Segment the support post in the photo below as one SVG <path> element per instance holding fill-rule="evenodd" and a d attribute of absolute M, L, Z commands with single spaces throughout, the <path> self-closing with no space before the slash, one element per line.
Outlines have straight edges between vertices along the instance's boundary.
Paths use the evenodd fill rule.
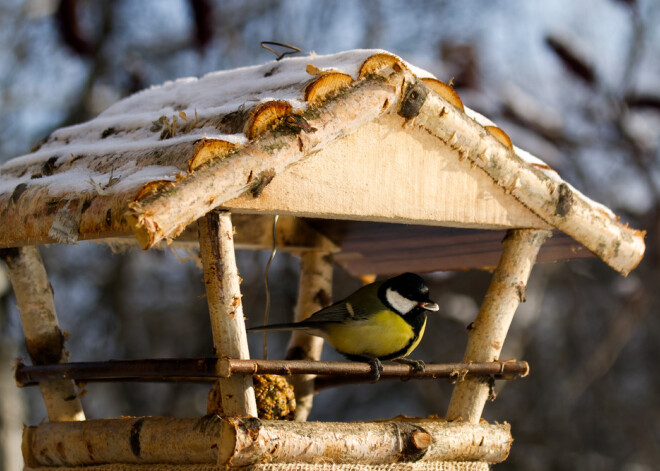
<path fill-rule="evenodd" d="M 297 303 L 295 313 L 295 322 L 302 321 L 317 311 L 330 304 L 332 296 L 332 283 L 333 267 L 332 254 L 318 251 L 311 251 L 301 254 L 301 270 Z M 318 361 L 321 357 L 323 342 L 322 338 L 309 335 L 299 331 L 293 331 L 288 347 L 286 356 L 286 360 L 309 360 Z M 311 411 L 315 389 L 315 374 L 292 376 L 291 381 L 294 388 L 296 400 L 295 421 L 305 421 Z"/>
<path fill-rule="evenodd" d="M 214 211 L 199 220 L 200 255 L 202 260 L 215 351 L 217 358 L 249 359 L 249 352 L 243 314 L 238 271 L 236 265 L 231 218 L 231 214 L 226 211 L 218 212 Z M 251 375 L 237 375 L 227 378 L 218 379 L 223 413 L 228 416 L 247 416 L 258 417 L 252 379 Z"/>
<path fill-rule="evenodd" d="M 467 347 L 463 362 L 481 362 L 498 360 L 507 333 L 518 305 L 525 300 L 526 284 L 540 248 L 546 239 L 551 236 L 551 232 L 544 230 L 510 230 L 503 241 L 503 249 L 501 257 L 477 317 L 469 328 Z M 457 383 L 451 398 L 447 414 L 449 420 L 460 419 L 472 423 L 479 423 L 484 406 L 490 395 L 492 385 L 488 378 L 467 378 Z"/>
<path fill-rule="evenodd" d="M 24 332 L 27 349 L 34 365 L 43 365 L 67 362 L 69 355 L 64 346 L 65 337 L 60 328 L 55 309 L 52 288 L 49 281 L 37 246 L 28 246 L 19 248 L 0 250 L 0 257 L 6 262 L 16 299 Z M 86 419 L 73 381 L 68 379 L 42 383 L 40 387 L 50 421 L 79 421 Z"/>

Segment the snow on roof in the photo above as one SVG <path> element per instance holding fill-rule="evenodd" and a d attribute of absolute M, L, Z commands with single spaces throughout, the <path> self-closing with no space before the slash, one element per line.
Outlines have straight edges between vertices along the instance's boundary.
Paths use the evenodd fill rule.
<path fill-rule="evenodd" d="M 10 246 L 18 241 L 47 241 L 43 230 L 63 211 L 71 212 L 68 202 L 77 197 L 84 200 L 76 210 L 81 238 L 102 237 L 104 233 L 124 233 L 127 228 L 124 214 L 129 207 L 136 208 L 137 201 L 154 182 L 169 181 L 175 187 L 192 175 L 197 167 L 211 160 L 216 161 L 238 149 L 246 149 L 255 137 L 291 116 L 315 117 L 304 113 L 320 104 L 326 94 L 335 92 L 382 68 L 397 71 L 396 62 L 420 79 L 436 79 L 430 74 L 383 50 L 353 50 L 330 55 L 295 57 L 254 66 L 210 73 L 200 78 L 183 78 L 146 89 L 116 103 L 91 121 L 54 131 L 34 152 L 11 160 L 0 167 L 0 212 L 13 223 L 0 228 L 0 246 Z M 510 147 L 522 161 L 558 183 L 564 183 L 556 172 L 541 160 L 518 148 Z M 616 216 L 607 208 L 587 198 L 571 186 L 567 186 L 588 206 L 614 220 Z M 365 123 L 390 109 L 383 105 L 378 109 L 371 103 L 354 124 Z M 465 107 L 464 113 L 482 126 L 495 126 L 488 119 Z M 170 236 L 183 228 L 181 221 L 174 228 L 155 228 L 160 232 L 157 238 Z M 307 126 L 304 118 L 287 123 L 299 131 Z M 227 200 L 219 197 L 212 200 L 215 207 Z M 308 144 L 304 151 L 299 137 L 300 154 L 311 152 Z M 332 139 L 343 135 L 340 129 Z M 289 163 L 303 157 L 298 154 Z M 246 185 L 242 183 L 239 190 L 245 191 Z M 464 108 L 456 94 L 459 108 Z M 442 96 L 455 104 L 451 97 Z"/>
<path fill-rule="evenodd" d="M 186 142 L 191 143 L 203 138 L 218 139 L 242 145 L 248 140 L 243 132 L 223 133 L 211 124 L 193 128 L 187 133 L 162 140 L 161 136 L 163 127 L 151 123 L 167 120 L 166 126 L 174 120 L 182 129 L 189 120 L 202 121 L 229 114 L 243 108 L 270 101 L 287 101 L 295 111 L 305 110 L 308 106 L 301 95 L 301 88 L 312 78 L 306 71 L 306 65 L 311 61 L 320 69 L 335 69 L 357 78 L 360 65 L 369 57 L 383 51 L 375 50 L 354 50 L 331 55 L 319 56 L 314 55 L 270 62 L 260 65 L 210 73 L 200 78 L 187 77 L 148 88 L 115 103 L 97 117 L 87 122 L 55 130 L 35 152 L 12 159 L 0 168 L 0 193 L 11 191 L 19 184 L 36 185 L 52 185 L 50 194 L 54 196 L 83 190 L 89 179 L 103 178 L 91 170 L 88 175 L 56 171 L 35 182 L 33 169 L 37 171 L 50 159 L 57 158 L 51 165 L 56 168 L 65 167 L 80 155 L 101 156 L 124 151 L 144 151 Z M 160 175 L 153 175 L 158 179 L 173 179 L 178 170 L 173 166 L 163 168 Z M 129 164 L 127 168 L 121 166 L 114 170 L 116 176 L 130 176 L 135 169 Z M 79 181 L 82 176 L 85 182 Z"/>
<path fill-rule="evenodd" d="M 310 55 L 225 71 L 213 72 L 199 78 L 190 77 L 182 78 L 143 90 L 116 103 L 90 121 L 54 131 L 36 151 L 13 159 L 0 167 L 0 193 L 11 193 L 18 185 L 47 186 L 49 196 L 61 196 L 70 193 L 89 191 L 111 179 L 109 172 L 98 172 L 88 165 L 72 165 L 81 156 L 95 157 L 120 154 L 124 152 L 144 152 L 183 143 L 193 143 L 203 138 L 222 140 L 241 146 L 248 142 L 244 132 L 224 133 L 211 124 L 194 127 L 184 134 L 162 139 L 162 129 L 173 122 L 183 129 L 191 120 L 202 121 L 229 114 L 247 106 L 273 101 L 287 101 L 295 111 L 307 110 L 308 104 L 301 95 L 301 87 L 311 79 L 305 68 L 310 62 L 321 70 L 339 71 L 357 80 L 360 67 L 368 57 L 387 52 L 380 50 L 352 50 L 330 55 Z M 109 193 L 123 192 L 139 187 L 152 180 L 174 180 L 177 174 L 185 169 L 180 165 L 160 165 L 147 169 L 140 168 L 132 162 L 117 162 L 117 166 L 111 168 L 112 177 L 123 183 L 106 188 Z M 482 125 L 495 125 L 489 119 L 466 107 L 465 112 Z M 517 153 L 524 159 L 537 164 L 541 168 L 550 169 L 541 160 L 517 148 Z M 435 78 L 432 74 L 411 64 L 405 64 L 418 78 Z M 42 172 L 43 167 L 53 168 L 53 172 Z M 57 171 L 60 167 L 68 171 Z"/>

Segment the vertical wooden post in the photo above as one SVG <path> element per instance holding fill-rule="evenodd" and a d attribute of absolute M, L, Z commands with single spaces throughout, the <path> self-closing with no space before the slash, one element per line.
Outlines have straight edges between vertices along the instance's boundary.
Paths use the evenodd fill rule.
<path fill-rule="evenodd" d="M 546 239 L 551 236 L 551 232 L 543 230 L 510 230 L 504 240 L 502 254 L 479 312 L 468 333 L 468 342 L 463 362 L 482 362 L 498 360 L 508 330 L 519 303 L 524 301 L 526 284 L 540 248 Z M 489 397 L 491 386 L 486 378 L 468 378 L 457 383 L 451 398 L 446 418 L 451 420 L 460 419 L 473 423 L 479 422 L 485 403 Z"/>
<path fill-rule="evenodd" d="M 0 255 L 7 265 L 10 279 L 14 290 L 25 336 L 26 345 L 32 361 L 36 365 L 42 365 L 67 362 L 69 354 L 64 347 L 64 335 L 60 328 L 55 309 L 52 289 L 37 247 L 28 246 L 19 248 L 1 250 Z M 72 379 L 40 383 L 40 387 L 50 421 L 80 421 L 86 419 Z"/>
<path fill-rule="evenodd" d="M 243 314 L 238 271 L 236 265 L 233 237 L 233 229 L 230 213 L 226 211 L 218 212 L 214 211 L 199 220 L 200 255 L 202 260 L 215 351 L 218 358 L 250 359 Z M 219 380 L 223 413 L 228 416 L 247 416 L 258 417 L 252 379 L 250 375 L 237 375 Z"/>
<path fill-rule="evenodd" d="M 318 310 L 330 304 L 331 300 L 333 267 L 332 254 L 318 251 L 310 251 L 302 254 L 298 298 L 296 308 L 295 321 L 302 321 Z M 299 331 L 293 331 L 286 354 L 286 360 L 320 360 L 323 346 L 323 338 L 311 336 Z M 315 375 L 296 375 L 291 378 L 291 382 L 294 388 L 296 399 L 295 421 L 305 421 L 311 411 L 314 393 L 314 383 Z"/>

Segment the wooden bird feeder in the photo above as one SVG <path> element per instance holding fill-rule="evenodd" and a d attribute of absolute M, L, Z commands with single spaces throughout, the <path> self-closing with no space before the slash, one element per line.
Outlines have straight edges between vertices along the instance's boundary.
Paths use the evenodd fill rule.
<path fill-rule="evenodd" d="M 230 467 L 276 470 L 341 469 L 482 470 L 506 458 L 512 440 L 509 426 L 479 420 L 490 390 L 487 378 L 507 378 L 527 373 L 525 362 L 498 362 L 502 344 L 535 262 L 597 256 L 623 276 L 635 268 L 644 254 L 644 234 L 622 224 L 610 210 L 584 196 L 541 161 L 513 145 L 505 133 L 484 117 L 464 107 L 455 91 L 429 74 L 384 51 L 357 50 L 325 56 L 300 57 L 173 82 L 142 91 L 115 104 L 92 121 L 55 131 L 34 151 L 0 166 L 0 247 L 14 288 L 32 366 L 20 365 L 16 373 L 18 385 L 39 384 L 50 421 L 24 429 L 23 452 L 27 470 L 212 470 Z M 236 249 L 271 249 L 273 215 L 280 215 L 276 231 L 278 249 L 300 255 L 301 269 L 297 319 L 305 318 L 330 300 L 333 260 L 355 276 L 494 267 L 492 282 L 470 331 L 463 364 L 429 366 L 424 374 L 413 373 L 407 365 L 385 365 L 384 377 L 453 377 L 457 383 L 445 418 L 397 418 L 384 422 L 305 423 L 314 391 L 338 374 L 364 379 L 370 372 L 369 364 L 320 362 L 321 339 L 296 334 L 292 337 L 287 361 L 250 361 L 234 254 Z M 198 244 L 204 272 L 216 359 L 67 364 L 68 355 L 54 308 L 53 295 L 37 246 L 81 240 L 134 244 L 146 250 L 163 244 Z M 188 419 L 145 417 L 86 420 L 75 386 L 74 380 L 184 379 L 216 382 L 210 411 L 222 409 L 222 416 Z M 252 373 L 291 374 L 298 404 L 295 422 L 258 418 Z"/>

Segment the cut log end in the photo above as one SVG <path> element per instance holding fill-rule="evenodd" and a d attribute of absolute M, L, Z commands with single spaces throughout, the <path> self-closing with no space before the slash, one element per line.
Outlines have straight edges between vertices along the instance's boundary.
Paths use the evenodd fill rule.
<path fill-rule="evenodd" d="M 176 181 L 166 180 L 156 180 L 147 183 L 141 188 L 132 201 L 123 215 L 124 219 L 132 230 L 141 248 L 146 250 L 151 248 L 164 237 L 163 232 L 158 225 L 145 215 L 142 204 L 145 201 L 163 194 L 174 189 Z M 181 178 L 183 174 L 178 174 L 177 181 Z"/>
<path fill-rule="evenodd" d="M 464 111 L 464 106 L 460 97 L 454 88 L 441 81 L 434 78 L 421 78 L 422 82 L 432 90 L 438 94 L 444 99 L 450 103 L 463 111 Z"/>
<path fill-rule="evenodd" d="M 247 123 L 247 127 L 245 133 L 250 140 L 277 126 L 282 118 L 292 113 L 292 106 L 286 101 L 273 100 L 259 105 L 252 111 L 251 116 Z"/>
<path fill-rule="evenodd" d="M 360 68 L 358 77 L 363 78 L 370 75 L 381 75 L 384 69 L 389 68 L 393 69 L 395 71 L 403 69 L 403 70 L 407 70 L 405 63 L 399 58 L 391 54 L 385 53 L 378 53 L 366 59 Z"/>
<path fill-rule="evenodd" d="M 333 72 L 329 73 L 321 73 L 318 77 L 307 84 L 304 90 L 305 101 L 314 104 L 323 102 L 327 98 L 335 94 L 339 91 L 345 88 L 351 84 L 353 80 L 351 76 L 344 73 Z"/>
<path fill-rule="evenodd" d="M 208 162 L 225 157 L 236 149 L 236 145 L 223 140 L 211 139 L 202 139 L 196 147 L 193 155 L 188 164 L 188 172 L 191 172 Z"/>
<path fill-rule="evenodd" d="M 134 201 L 139 201 L 154 195 L 167 186 L 172 184 L 172 181 L 168 180 L 156 180 L 147 183 L 140 189 L 134 198 Z"/>
<path fill-rule="evenodd" d="M 502 144 L 506 147 L 513 151 L 513 144 L 510 138 L 502 129 L 495 126 L 485 126 L 485 129 Z"/>
<path fill-rule="evenodd" d="M 143 250 L 147 250 L 153 247 L 157 240 L 161 240 L 157 231 L 148 229 L 145 225 L 145 219 L 139 215 L 139 203 L 132 203 L 129 207 L 129 209 L 124 216 L 125 219 L 131 228 L 140 246 Z"/>

